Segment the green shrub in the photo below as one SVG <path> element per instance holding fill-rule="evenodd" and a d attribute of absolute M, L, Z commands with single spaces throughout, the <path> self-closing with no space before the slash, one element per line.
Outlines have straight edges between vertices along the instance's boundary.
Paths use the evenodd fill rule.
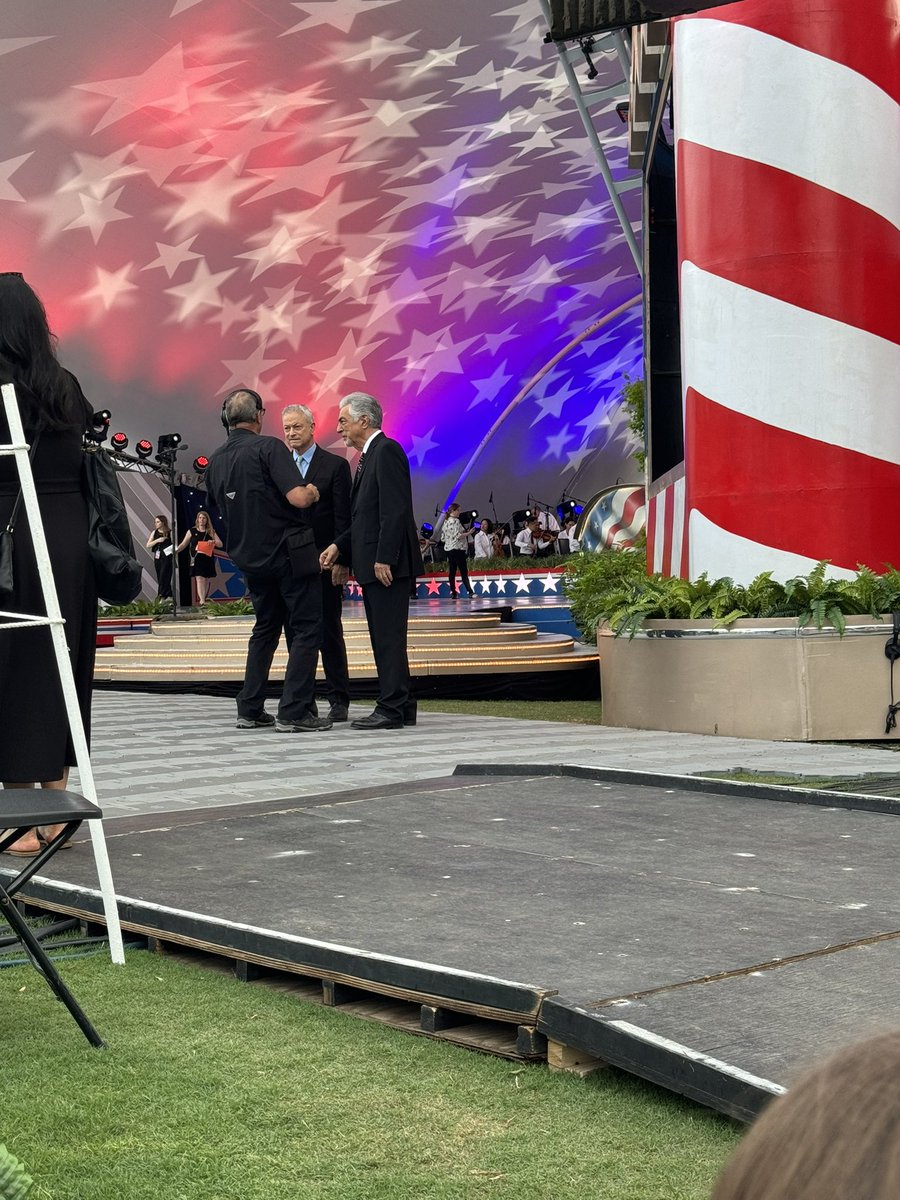
<path fill-rule="evenodd" d="M 645 384 L 643 379 L 632 379 L 626 373 L 620 395 L 620 401 L 628 416 L 627 425 L 638 441 L 638 448 L 631 453 L 643 474 L 646 460 L 645 405 Z"/>
<path fill-rule="evenodd" d="M 26 1174 L 23 1164 L 12 1154 L 8 1151 L 5 1145 L 0 1145 L 0 1200 L 24 1200 L 32 1186 L 33 1180 Z"/>

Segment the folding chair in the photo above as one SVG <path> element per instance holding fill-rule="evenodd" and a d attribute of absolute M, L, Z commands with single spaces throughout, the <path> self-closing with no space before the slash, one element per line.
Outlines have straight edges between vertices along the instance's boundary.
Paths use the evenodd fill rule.
<path fill-rule="evenodd" d="M 0 875 L 0 912 L 17 935 L 33 964 L 68 1010 L 93 1046 L 102 1048 L 105 1044 L 63 981 L 40 941 L 17 907 L 13 897 L 67 843 L 82 821 L 98 819 L 103 815 L 98 807 L 75 792 L 46 789 L 4 789 L 2 819 L 8 828 L 0 837 L 0 854 L 31 829 L 44 825 L 64 824 L 63 830 L 54 838 L 8 883 Z"/>

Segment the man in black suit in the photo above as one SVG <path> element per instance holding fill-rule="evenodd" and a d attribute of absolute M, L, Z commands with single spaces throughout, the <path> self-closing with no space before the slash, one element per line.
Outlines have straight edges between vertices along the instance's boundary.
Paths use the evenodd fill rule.
<path fill-rule="evenodd" d="M 292 453 L 303 481 L 318 488 L 319 500 L 307 513 L 313 531 L 316 548 L 320 552 L 346 531 L 350 525 L 351 470 L 346 459 L 317 445 L 314 440 L 315 422 L 311 411 L 305 405 L 289 405 L 281 412 L 286 445 Z M 322 636 L 321 655 L 330 706 L 329 716 L 333 723 L 347 721 L 350 695 L 348 664 L 342 624 L 342 591 L 349 573 L 347 567 L 337 564 L 322 573 Z"/>
<path fill-rule="evenodd" d="M 337 427 L 346 445 L 362 451 L 351 488 L 351 526 L 323 551 L 320 560 L 324 570 L 338 563 L 350 565 L 362 591 L 379 684 L 379 696 L 373 714 L 351 722 L 357 729 L 398 729 L 416 723 L 416 704 L 411 692 L 407 648 L 410 584 L 423 568 L 413 510 L 409 462 L 401 446 L 382 432 L 382 408 L 374 398 L 358 391 L 342 399 Z"/>

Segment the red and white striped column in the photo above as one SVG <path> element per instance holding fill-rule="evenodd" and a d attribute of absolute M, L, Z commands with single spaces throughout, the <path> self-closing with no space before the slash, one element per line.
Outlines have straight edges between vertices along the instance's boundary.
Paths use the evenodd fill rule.
<path fill-rule="evenodd" d="M 747 0 L 675 22 L 675 107 L 686 463 L 686 520 L 690 577 L 705 571 L 746 581 L 765 569 L 783 579 L 827 558 L 834 574 L 852 574 L 859 562 L 880 570 L 887 561 L 900 567 L 900 4 L 896 0 Z"/>

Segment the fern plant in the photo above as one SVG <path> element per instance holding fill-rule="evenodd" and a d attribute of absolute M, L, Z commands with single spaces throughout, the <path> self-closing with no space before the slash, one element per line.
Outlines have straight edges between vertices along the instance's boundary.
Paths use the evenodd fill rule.
<path fill-rule="evenodd" d="M 662 575 L 645 575 L 642 553 L 608 550 L 598 555 L 584 555 L 568 568 L 563 589 L 570 598 L 572 615 L 585 637 L 593 639 L 598 624 L 606 620 L 615 634 L 633 637 L 648 619 L 711 619 L 719 627 L 727 627 L 742 618 L 796 617 L 799 628 L 812 625 L 821 630 L 829 625 L 843 635 L 847 616 L 868 614 L 877 619 L 884 613 L 900 610 L 900 572 L 889 566 L 882 576 L 861 565 L 855 578 L 848 580 L 828 577 L 828 561 L 819 562 L 807 575 L 794 577 L 783 583 L 773 580 L 770 572 L 764 572 L 744 587 L 727 577 L 710 580 L 705 572 L 695 582 Z"/>

